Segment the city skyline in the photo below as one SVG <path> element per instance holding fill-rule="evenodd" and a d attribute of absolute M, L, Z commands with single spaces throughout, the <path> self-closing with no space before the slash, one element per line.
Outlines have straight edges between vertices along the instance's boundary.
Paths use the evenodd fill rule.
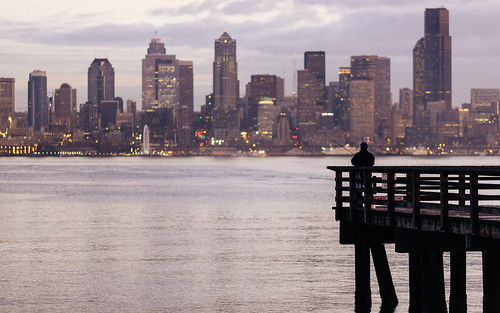
<path fill-rule="evenodd" d="M 0 14 L 2 38 L 0 44 L 3 54 L 1 77 L 14 77 L 16 81 L 16 111 L 26 110 L 27 98 L 26 87 L 29 73 L 36 69 L 46 71 L 48 79 L 48 91 L 52 92 L 65 82 L 78 90 L 78 104 L 83 103 L 87 94 L 86 71 L 93 58 L 108 58 L 116 70 L 116 95 L 141 103 L 141 63 L 145 48 L 153 37 L 164 38 L 167 54 L 175 54 L 194 62 L 195 110 L 199 108 L 212 88 L 213 41 L 225 30 L 238 41 L 238 74 L 241 92 L 252 75 L 263 74 L 286 76 L 286 94 L 291 92 L 293 62 L 292 55 L 298 54 L 295 62 L 297 70 L 303 69 L 300 56 L 306 51 L 326 51 L 326 83 L 338 80 L 338 67 L 349 65 L 349 57 L 353 55 L 374 54 L 391 57 L 391 86 L 393 102 L 397 101 L 398 89 L 412 86 L 412 51 L 416 39 L 421 36 L 424 22 L 422 16 L 426 8 L 440 7 L 442 2 L 432 1 L 391 6 L 392 1 L 365 2 L 330 4 L 326 1 L 309 4 L 298 1 L 257 2 L 211 1 L 170 1 L 166 4 L 159 1 L 150 1 L 139 9 L 127 2 L 119 6 L 112 1 L 92 7 L 73 9 L 69 6 L 57 10 L 59 1 L 49 1 L 41 6 L 32 1 L 21 1 L 26 4 L 7 4 Z M 482 1 L 480 5 L 463 1 L 451 1 L 445 4 L 450 13 L 450 34 L 453 38 L 453 107 L 469 101 L 471 88 L 499 88 L 500 79 L 493 69 L 500 64 L 500 41 L 496 39 L 495 17 L 500 5 L 492 1 Z M 32 7 L 33 11 L 25 12 L 21 7 Z"/>

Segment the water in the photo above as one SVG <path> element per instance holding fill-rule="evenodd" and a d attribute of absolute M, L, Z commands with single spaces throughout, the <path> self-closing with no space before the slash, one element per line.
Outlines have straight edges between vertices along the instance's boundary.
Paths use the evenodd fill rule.
<path fill-rule="evenodd" d="M 354 301 L 354 268 L 353 247 L 338 245 L 338 224 L 331 209 L 334 203 L 334 173 L 325 169 L 327 165 L 349 165 L 349 157 L 309 158 L 0 158 L 0 311 L 11 312 L 338 312 L 352 312 Z M 500 163 L 497 157 L 456 158 L 378 157 L 376 165 L 491 165 Z M 408 312 L 408 262 L 406 254 L 395 254 L 393 245 L 387 245 L 387 251 L 400 304 L 395 312 Z M 468 303 L 470 312 L 481 312 L 482 291 L 480 254 L 469 253 L 468 258 Z M 372 274 L 373 312 L 379 307 L 378 287 Z M 445 254 L 445 266 L 449 265 L 449 255 Z"/>

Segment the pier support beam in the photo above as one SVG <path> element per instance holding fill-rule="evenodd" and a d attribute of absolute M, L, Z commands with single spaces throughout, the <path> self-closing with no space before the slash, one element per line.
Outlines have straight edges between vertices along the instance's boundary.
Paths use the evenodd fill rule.
<path fill-rule="evenodd" d="M 450 251 L 450 290 L 449 313 L 467 313 L 467 305 L 466 282 L 466 251 Z"/>
<path fill-rule="evenodd" d="M 372 257 L 375 269 L 380 292 L 381 300 L 382 300 L 381 311 L 388 311 L 395 308 L 398 303 L 398 299 L 395 290 L 385 248 L 384 244 L 375 244 L 371 245 L 371 249 Z"/>
<path fill-rule="evenodd" d="M 500 251 L 497 249 L 488 249 L 482 251 L 483 279 L 483 313 L 489 313 L 500 312 L 500 268 L 498 265 L 500 261 Z"/>
<path fill-rule="evenodd" d="M 419 313 L 423 312 L 423 290 L 422 267 L 422 261 L 421 263 L 422 255 L 420 249 L 414 248 L 409 251 L 409 291 L 410 295 L 409 304 L 409 313 Z"/>
<path fill-rule="evenodd" d="M 371 311 L 371 306 L 372 304 L 371 299 L 370 276 L 370 251 L 368 243 L 369 242 L 363 241 L 361 242 L 355 243 L 355 312 L 360 313 L 367 313 Z"/>

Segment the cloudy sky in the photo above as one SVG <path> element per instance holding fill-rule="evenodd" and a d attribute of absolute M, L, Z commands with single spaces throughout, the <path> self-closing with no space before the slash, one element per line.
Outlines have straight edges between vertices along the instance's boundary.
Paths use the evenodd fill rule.
<path fill-rule="evenodd" d="M 327 81 L 338 81 L 338 66 L 348 66 L 350 55 L 373 54 L 391 57 L 391 82 L 394 101 L 398 101 L 400 87 L 412 87 L 412 49 L 417 40 L 424 35 L 424 8 L 445 6 L 450 12 L 450 33 L 452 37 L 453 73 L 453 102 L 456 107 L 470 100 L 470 88 L 500 88 L 500 0 L 443 0 L 439 1 L 389 0 L 148 0 L 75 0 L 71 1 L 53 0 L 19 0 L 3 2 L 0 14 L 0 77 L 14 77 L 16 81 L 16 111 L 27 109 L 27 81 L 30 72 L 37 69 L 47 71 L 49 92 L 66 82 L 78 90 L 78 103 L 87 101 L 87 69 L 94 58 L 108 58 L 115 68 L 116 94 L 125 99 L 141 100 L 141 63 L 151 38 L 156 36 L 165 39 L 167 54 L 175 54 L 179 60 L 192 60 L 194 64 L 195 109 L 199 108 L 212 87 L 213 42 L 226 30 L 237 42 L 237 58 L 242 92 L 251 74 L 275 74 L 286 78 L 286 92 L 291 92 L 293 61 L 296 53 L 296 69 L 303 69 L 303 51 L 320 50 L 326 51 Z"/>

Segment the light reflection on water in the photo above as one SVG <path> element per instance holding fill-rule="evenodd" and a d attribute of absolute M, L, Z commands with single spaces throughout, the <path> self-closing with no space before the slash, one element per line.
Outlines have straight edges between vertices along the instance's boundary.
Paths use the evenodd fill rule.
<path fill-rule="evenodd" d="M 349 165 L 349 157 L 329 158 L 26 158 L 0 158 L 0 269 L 0 304 L 2 311 L 15 312 L 41 311 L 46 312 L 154 312 L 158 311 L 177 312 L 353 312 L 354 275 L 353 247 L 338 245 L 338 224 L 331 209 L 334 195 L 333 172 L 326 170 L 326 165 Z M 491 165 L 500 158 L 428 158 L 378 157 L 377 165 Z M 387 249 L 400 302 L 396 312 L 406 312 L 408 300 L 407 272 L 407 255 L 394 253 L 394 247 L 390 244 Z M 480 254 L 468 254 L 468 295 L 469 311 L 481 311 L 481 279 Z M 372 273 L 373 308 L 380 306 L 375 277 Z M 449 265 L 449 255 L 445 254 L 445 265 Z"/>

